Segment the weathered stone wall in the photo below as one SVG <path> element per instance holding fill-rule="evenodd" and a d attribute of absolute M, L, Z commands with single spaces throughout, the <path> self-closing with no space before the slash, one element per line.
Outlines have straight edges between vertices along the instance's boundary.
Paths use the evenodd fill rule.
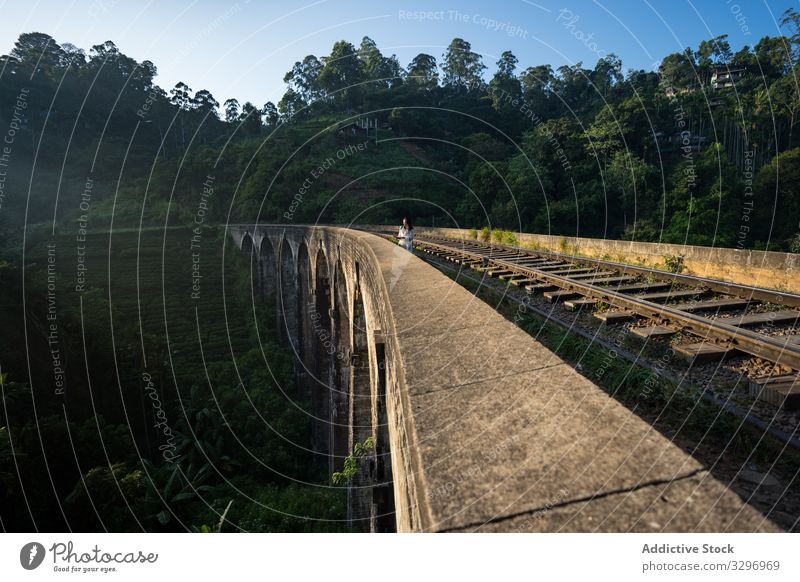
<path fill-rule="evenodd" d="M 286 295 L 310 298 L 308 304 L 281 316 L 301 367 L 316 418 L 315 445 L 332 471 L 341 466 L 343 438 L 350 447 L 370 436 L 377 446 L 350 483 L 348 513 L 354 529 L 378 531 L 476 531 L 773 531 L 775 526 L 713 478 L 703 466 L 488 305 L 405 250 L 368 233 L 330 227 L 236 226 L 231 229 L 233 241 L 247 253 L 266 248 L 276 256 L 257 259 L 281 269 L 277 303 L 285 309 L 292 304 Z M 297 262 L 293 269 L 278 262 L 290 252 Z"/>
<path fill-rule="evenodd" d="M 697 246 L 557 236 L 523 233 L 516 233 L 520 246 L 524 246 L 594 258 L 641 265 L 653 268 L 664 268 L 665 256 L 683 256 L 686 274 L 712 278 L 734 283 L 775 289 L 800 294 L 800 254 Z M 471 231 L 452 228 L 429 228 L 419 227 L 417 233 L 469 239 Z"/>

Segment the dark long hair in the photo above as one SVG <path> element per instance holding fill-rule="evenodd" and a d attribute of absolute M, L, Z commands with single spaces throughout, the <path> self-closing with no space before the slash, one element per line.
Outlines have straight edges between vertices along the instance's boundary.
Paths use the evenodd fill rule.
<path fill-rule="evenodd" d="M 404 219 L 403 220 L 408 223 L 408 229 L 411 230 L 413 229 L 413 226 L 411 221 L 408 217 L 404 217 Z"/>

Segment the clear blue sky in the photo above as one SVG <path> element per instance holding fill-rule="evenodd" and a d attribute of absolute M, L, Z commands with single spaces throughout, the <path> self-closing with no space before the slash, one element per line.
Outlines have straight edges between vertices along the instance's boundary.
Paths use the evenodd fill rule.
<path fill-rule="evenodd" d="M 20 32 L 47 32 L 60 43 L 70 42 L 85 49 L 109 39 L 115 42 L 122 52 L 139 61 L 150 59 L 159 68 L 157 83 L 168 91 L 177 81 L 184 81 L 194 90 L 209 89 L 220 103 L 231 96 L 260 106 L 268 100 L 277 102 L 284 91 L 283 74 L 306 54 L 326 55 L 336 40 L 345 39 L 357 45 L 365 34 L 374 39 L 385 55 L 396 53 L 404 67 L 420 51 L 440 57 L 453 37 L 468 39 L 492 72 L 499 53 L 510 49 L 519 59 L 521 68 L 546 62 L 556 67 L 581 61 L 592 67 L 600 56 L 613 52 L 623 59 L 623 67 L 652 69 L 654 63 L 667 54 L 719 34 L 727 33 L 734 51 L 746 44 L 753 46 L 761 36 L 779 34 L 778 20 L 785 9 L 798 2 L 741 0 L 604 0 L 600 3 L 589 0 L 511 0 L 444 2 L 433 0 L 382 1 L 328 0 L 286 1 L 233 0 L 217 1 L 151 0 L 0 0 L 0 52 L 8 53 Z"/>

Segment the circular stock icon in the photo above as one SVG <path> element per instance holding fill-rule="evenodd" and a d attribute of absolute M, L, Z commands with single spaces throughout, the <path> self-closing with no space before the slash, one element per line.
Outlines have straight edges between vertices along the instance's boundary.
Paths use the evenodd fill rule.
<path fill-rule="evenodd" d="M 23 546 L 20 552 L 20 562 L 23 568 L 27 570 L 33 570 L 40 566 L 45 557 L 45 549 L 43 545 L 37 542 L 29 542 Z"/>

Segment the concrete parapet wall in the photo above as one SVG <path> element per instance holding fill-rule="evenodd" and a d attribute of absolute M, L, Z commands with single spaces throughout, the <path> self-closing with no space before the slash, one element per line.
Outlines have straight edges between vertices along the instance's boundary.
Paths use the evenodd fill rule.
<path fill-rule="evenodd" d="M 740 284 L 780 290 L 800 294 L 800 254 L 727 248 L 716 248 L 686 245 L 640 242 L 545 235 L 525 233 L 515 233 L 520 246 L 646 266 L 652 268 L 664 268 L 665 256 L 682 256 L 685 267 L 683 273 Z M 431 228 L 417 227 L 418 233 L 459 238 L 470 238 L 470 231 L 451 228 Z"/>
<path fill-rule="evenodd" d="M 245 250 L 262 248 L 276 257 L 295 256 L 300 296 L 316 297 L 316 307 L 328 306 L 331 315 L 329 337 L 335 338 L 346 360 L 329 366 L 338 373 L 324 374 L 324 365 L 309 363 L 320 351 L 300 320 L 284 317 L 287 326 L 296 325 L 298 362 L 314 368 L 318 381 L 308 386 L 312 393 L 334 398 L 338 386 L 350 403 L 350 420 L 369 418 L 368 426 L 350 426 L 348 433 L 373 436 L 381 449 L 391 453 L 391 491 L 397 531 L 776 531 L 775 526 L 710 475 L 702 465 L 518 327 L 455 282 L 400 247 L 368 233 L 331 227 L 240 226 L 232 227 L 233 242 Z M 359 478 L 351 484 L 354 512 L 371 521 L 373 532 L 380 518 L 375 508 L 387 507 L 378 485 L 382 471 L 363 464 Z M 367 410 L 359 411 L 359 394 L 366 395 Z M 350 369 L 350 381 L 338 383 L 337 379 Z M 289 277 L 281 276 L 280 286 L 289 286 Z M 369 374 L 353 373 L 367 366 Z M 299 295 L 293 286 L 285 294 Z M 335 403 L 325 410 L 333 416 Z"/>

